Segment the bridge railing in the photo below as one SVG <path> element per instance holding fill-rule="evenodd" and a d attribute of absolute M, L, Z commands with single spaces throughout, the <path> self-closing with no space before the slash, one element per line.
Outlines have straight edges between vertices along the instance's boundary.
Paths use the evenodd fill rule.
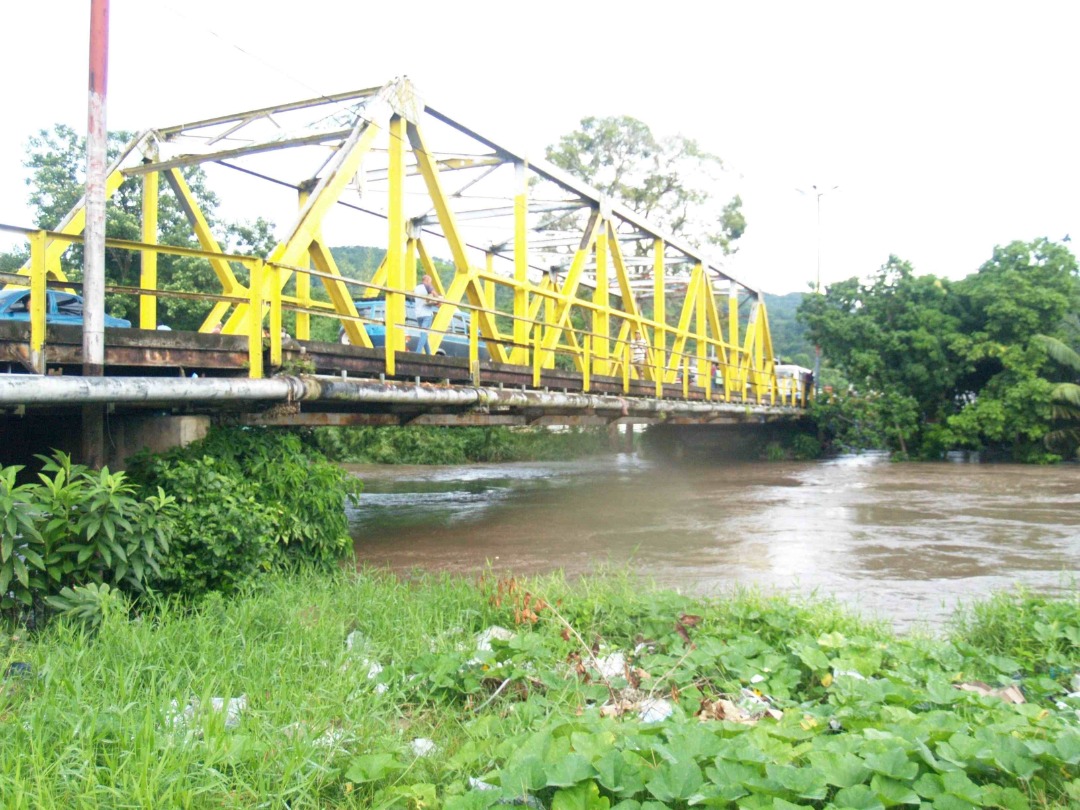
<path fill-rule="evenodd" d="M 728 401 L 805 407 L 808 393 L 805 387 L 781 383 L 762 354 L 768 342 L 754 327 L 765 322 L 764 303 L 749 316 L 743 345 L 714 337 L 720 329 L 704 330 L 704 300 L 696 301 L 697 318 L 684 310 L 677 325 L 645 315 L 642 311 L 566 295 L 554 284 L 523 283 L 473 268 L 485 294 L 481 300 L 442 301 L 443 285 L 437 272 L 431 273 L 440 295 L 429 300 L 437 312 L 428 333 L 433 352 L 447 336 L 454 310 L 468 312 L 468 359 L 470 376 L 476 385 L 481 382 L 481 344 L 494 359 L 530 369 L 533 386 L 541 387 L 545 371 L 561 367 L 581 373 L 581 391 L 590 392 L 599 378 L 620 381 L 623 393 L 642 393 L 642 381 L 655 397 L 695 395 Z M 418 298 L 412 290 L 388 285 L 383 266 L 367 281 L 347 277 L 333 269 L 284 264 L 249 255 L 107 238 L 106 249 L 129 261 L 140 259 L 140 284 L 106 284 L 107 295 L 131 297 L 141 329 L 158 328 L 158 302 L 164 298 L 201 301 L 207 313 L 198 331 L 246 336 L 248 375 L 257 378 L 281 367 L 288 320 L 298 341 L 309 341 L 314 334 L 333 341 L 342 329 L 354 344 L 374 348 L 366 327 L 384 325 L 384 373 L 393 377 L 408 334 L 418 329 L 405 324 L 405 299 Z M 48 316 L 47 289 L 81 290 L 81 283 L 68 278 L 61 268 L 61 258 L 71 246 L 83 243 L 80 234 L 0 225 L 0 231 L 24 236 L 28 244 L 29 260 L 16 272 L 0 273 L 0 286 L 29 288 L 29 355 L 34 371 L 44 374 Z M 158 278 L 157 259 L 160 254 L 210 262 L 221 279 L 226 264 L 231 281 L 219 292 L 178 288 L 174 280 Z M 532 303 L 528 318 L 496 305 L 500 285 L 515 293 L 524 286 Z M 355 300 L 385 298 L 386 321 L 361 316 Z M 422 263 L 425 269 L 436 270 L 430 259 Z M 321 285 L 325 298 L 313 294 Z M 704 287 L 704 279 L 690 282 Z"/>

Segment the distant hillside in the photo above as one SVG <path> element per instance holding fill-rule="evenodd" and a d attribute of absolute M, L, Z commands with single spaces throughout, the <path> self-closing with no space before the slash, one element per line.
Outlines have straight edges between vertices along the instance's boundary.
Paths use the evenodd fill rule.
<path fill-rule="evenodd" d="M 806 337 L 806 328 L 796 320 L 796 311 L 803 298 L 804 292 L 793 292 L 782 295 L 765 294 L 765 298 L 774 351 L 784 362 L 792 362 L 805 367 L 813 367 L 813 347 Z"/>

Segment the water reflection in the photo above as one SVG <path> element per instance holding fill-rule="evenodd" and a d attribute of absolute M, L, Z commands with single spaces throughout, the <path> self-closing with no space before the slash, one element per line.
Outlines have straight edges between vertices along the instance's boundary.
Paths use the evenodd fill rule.
<path fill-rule="evenodd" d="M 1074 588 L 1080 557 L 1080 468 L 1042 468 L 1007 465 L 893 464 L 881 456 L 866 455 L 816 463 L 728 463 L 712 466 L 671 466 L 624 456 L 576 462 L 442 467 L 359 467 L 366 491 L 350 516 L 359 561 L 401 570 L 415 568 L 475 573 L 490 562 L 497 570 L 531 574 L 561 568 L 572 574 L 591 571 L 603 564 L 626 566 L 661 584 L 704 593 L 718 593 L 743 583 L 786 591 L 834 594 L 869 615 L 892 618 L 901 627 L 918 621 L 941 622 L 957 604 L 1018 583 L 1047 593 Z"/>

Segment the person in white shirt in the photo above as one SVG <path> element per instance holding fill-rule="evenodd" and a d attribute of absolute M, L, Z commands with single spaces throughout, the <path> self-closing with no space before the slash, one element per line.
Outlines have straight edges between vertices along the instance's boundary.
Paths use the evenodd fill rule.
<path fill-rule="evenodd" d="M 437 304 L 427 298 L 438 298 L 430 275 L 424 275 L 421 281 L 414 289 L 414 303 L 416 318 L 419 329 L 419 336 L 415 353 L 429 353 L 428 338 L 428 331 L 432 324 Z"/>

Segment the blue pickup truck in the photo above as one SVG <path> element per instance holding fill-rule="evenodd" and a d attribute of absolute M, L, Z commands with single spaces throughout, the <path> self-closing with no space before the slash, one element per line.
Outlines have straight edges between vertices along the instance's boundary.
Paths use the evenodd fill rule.
<path fill-rule="evenodd" d="M 455 312 L 452 317 L 435 355 L 453 357 L 468 357 L 470 317 L 469 313 Z M 385 347 L 385 331 L 386 303 L 384 299 L 362 299 L 354 302 L 359 316 L 370 323 L 363 324 L 375 349 Z M 407 299 L 405 316 L 406 346 L 407 351 L 414 351 L 419 338 L 419 329 L 415 311 L 415 304 L 411 299 Z M 479 360 L 490 360 L 490 354 L 484 342 L 480 341 L 478 348 Z M 349 344 L 349 338 L 342 327 L 339 331 L 339 339 L 342 344 Z"/>
<path fill-rule="evenodd" d="M 46 323 L 53 324 L 83 325 L 83 299 L 77 294 L 54 290 L 46 290 Z M 29 321 L 30 293 L 29 289 L 0 290 L 0 320 Z M 130 328 L 130 321 L 105 315 L 104 326 L 114 328 Z"/>

